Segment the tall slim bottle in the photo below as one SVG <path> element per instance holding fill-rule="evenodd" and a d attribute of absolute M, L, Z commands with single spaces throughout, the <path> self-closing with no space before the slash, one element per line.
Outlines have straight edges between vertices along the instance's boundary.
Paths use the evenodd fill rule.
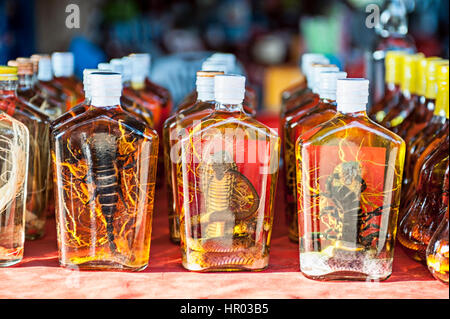
<path fill-rule="evenodd" d="M 287 137 L 293 140 L 292 146 L 294 149 L 292 155 L 292 165 L 285 165 L 293 170 L 290 175 L 286 175 L 286 179 L 289 181 L 288 186 L 290 187 L 289 192 L 285 199 L 287 204 L 286 209 L 287 219 L 289 227 L 288 235 L 290 240 L 294 242 L 298 242 L 298 227 L 297 204 L 297 187 L 296 176 L 295 153 L 295 141 L 297 141 L 298 137 L 309 130 L 333 118 L 336 114 L 336 88 L 337 80 L 340 79 L 346 78 L 347 74 L 346 72 L 329 71 L 320 72 L 319 78 L 320 77 L 319 91 L 320 100 L 318 104 L 312 108 L 292 126 L 291 136 Z"/>
<path fill-rule="evenodd" d="M 384 95 L 381 100 L 377 101 L 370 110 L 369 115 L 370 118 L 379 123 L 383 121 L 388 112 L 399 103 L 400 95 L 401 74 L 402 66 L 402 59 L 405 52 L 399 51 L 387 51 L 385 58 L 385 84 Z"/>
<path fill-rule="evenodd" d="M 389 111 L 384 118 L 381 124 L 392 131 L 397 134 L 399 133 L 399 127 L 403 124 L 405 120 L 414 110 L 417 106 L 418 102 L 418 96 L 416 90 L 416 76 L 418 63 L 423 54 L 405 54 L 402 59 L 402 67 L 400 71 L 400 96 L 398 104 Z"/>
<path fill-rule="evenodd" d="M 177 183 L 181 176 L 180 171 L 177 171 L 177 161 L 180 157 L 179 139 L 183 138 L 187 129 L 189 129 L 194 122 L 197 121 L 213 112 L 215 108 L 214 91 L 214 77 L 224 72 L 216 72 L 198 71 L 196 84 L 197 88 L 197 100 L 192 106 L 181 111 L 168 118 L 164 124 L 163 133 L 163 137 L 164 155 L 168 205 L 169 219 L 169 232 L 171 241 L 175 243 L 180 243 L 180 231 L 178 194 L 179 188 Z"/>
<path fill-rule="evenodd" d="M 344 279 L 351 280 L 385 280 L 392 274 L 392 266 L 405 146 L 404 141 L 395 134 L 373 122 L 367 117 L 366 106 L 368 99 L 368 81 L 364 79 L 340 79 L 337 83 L 337 116 L 300 136 L 296 144 L 300 249 L 300 268 L 303 274 L 311 279 L 328 280 Z"/>
<path fill-rule="evenodd" d="M 186 137 L 181 140 L 181 160 L 179 165 L 182 172 L 182 178 L 180 199 L 182 203 L 180 219 L 182 262 L 186 269 L 196 271 L 217 271 L 262 270 L 268 266 L 271 233 L 272 229 L 274 200 L 278 172 L 280 140 L 277 134 L 267 127 L 245 114 L 241 108 L 245 93 L 245 76 L 217 75 L 215 79 L 215 89 L 216 110 L 209 116 L 190 128 Z"/>
<path fill-rule="evenodd" d="M 312 53 L 306 53 L 302 55 L 301 64 L 301 70 L 304 76 L 304 79 L 298 83 L 296 83 L 282 92 L 281 116 L 284 116 L 284 114 L 287 110 L 287 106 L 292 100 L 296 99 L 303 94 L 309 91 L 312 91 L 311 74 L 310 76 L 311 64 L 321 64 L 325 65 L 330 63 L 328 59 L 322 54 Z"/>
<path fill-rule="evenodd" d="M 144 123 L 132 117 L 121 108 L 120 99 L 122 88 L 121 75 L 116 73 L 92 73 L 90 77 L 91 81 L 91 104 L 88 110 L 52 132 L 52 141 L 54 145 L 52 155 L 56 182 L 56 213 L 59 259 L 61 266 L 88 269 L 142 270 L 148 265 L 156 172 L 156 163 L 158 152 L 158 135 Z"/>
<path fill-rule="evenodd" d="M 293 222 L 296 211 L 297 202 L 296 189 L 296 176 L 295 153 L 295 143 L 298 137 L 297 132 L 299 127 L 298 122 L 302 117 L 306 115 L 309 111 L 320 103 L 319 87 L 321 72 L 331 71 L 336 72 L 340 70 L 335 66 L 323 65 L 314 65 L 312 68 L 312 75 L 309 83 L 313 83 L 311 95 L 311 98 L 306 100 L 303 104 L 300 104 L 296 107 L 285 113 L 287 116 L 282 120 L 283 152 L 283 167 L 285 178 L 285 183 L 286 187 L 284 192 L 285 196 L 286 218 L 289 228 L 289 237 L 292 241 L 297 242 L 298 234 L 296 227 Z M 291 115 L 288 114 L 295 110 Z"/>
<path fill-rule="evenodd" d="M 23 257 L 25 233 L 25 214 L 27 185 L 28 165 L 29 143 L 29 134 L 26 126 L 4 112 L 5 109 L 14 109 L 16 101 L 14 97 L 14 92 L 17 86 L 17 68 L 0 66 L 0 177 L 0 192 L 1 196 L 0 201 L 0 267 L 4 267 L 13 265 L 21 261 Z"/>
<path fill-rule="evenodd" d="M 30 140 L 29 147 L 26 210 L 26 238 L 32 240 L 40 238 L 44 235 L 45 231 L 46 218 L 48 194 L 49 168 L 50 153 L 49 150 L 49 124 L 50 120 L 48 116 L 42 112 L 33 104 L 35 95 L 29 88 L 29 74 L 21 73 L 18 77 L 17 88 L 3 91 L 3 95 L 4 102 L 0 104 L 0 109 L 22 123 L 28 128 Z M 16 92 L 20 92 L 24 95 L 20 97 Z"/>

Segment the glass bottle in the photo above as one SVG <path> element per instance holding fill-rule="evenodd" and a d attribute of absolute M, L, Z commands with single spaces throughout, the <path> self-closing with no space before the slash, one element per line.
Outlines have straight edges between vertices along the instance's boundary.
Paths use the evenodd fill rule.
<path fill-rule="evenodd" d="M 298 83 L 293 84 L 293 85 L 282 92 L 281 116 L 288 110 L 287 106 L 288 104 L 292 105 L 291 100 L 294 100 L 306 93 L 312 91 L 312 81 L 310 72 L 312 64 L 321 64 L 326 65 L 330 63 L 328 59 L 322 54 L 312 53 L 306 53 L 302 55 L 301 66 L 301 70 L 304 76 L 304 79 Z"/>
<path fill-rule="evenodd" d="M 43 113 L 48 114 L 48 113 L 53 114 L 59 109 L 59 105 L 55 102 L 43 96 L 36 86 L 35 84 L 34 67 L 33 63 L 30 59 L 26 58 L 18 58 L 15 60 L 8 61 L 8 66 L 18 67 L 18 81 L 17 94 L 20 99 L 25 103 L 29 104 L 37 109 Z"/>
<path fill-rule="evenodd" d="M 414 259 L 418 261 L 425 262 L 425 251 L 432 235 L 436 229 L 443 216 L 441 211 L 442 193 L 445 170 L 448 165 L 449 157 L 449 134 L 447 128 L 425 150 L 418 158 L 414 169 L 410 191 L 408 194 L 406 205 L 402 205 L 402 217 L 399 226 L 399 240 L 407 253 Z M 442 65 L 439 71 L 441 78 L 436 105 L 445 105 L 447 112 L 449 107 L 448 100 L 449 85 L 448 82 L 448 65 Z"/>
<path fill-rule="evenodd" d="M 415 88 L 416 81 L 417 65 L 420 57 L 423 57 L 423 54 L 405 54 L 402 58 L 402 67 L 400 71 L 400 94 L 399 103 L 388 112 L 380 124 L 391 130 L 398 135 L 399 126 L 404 123 L 405 119 L 414 111 L 418 102 L 418 97 L 416 93 L 416 86 Z"/>
<path fill-rule="evenodd" d="M 121 105 L 123 109 L 138 118 L 145 122 L 149 126 L 153 128 L 155 125 L 153 115 L 153 113 L 141 103 L 140 103 L 139 99 L 132 99 L 128 96 L 122 95 L 121 98 Z M 116 59 L 113 64 L 109 63 L 99 63 L 98 66 L 99 71 L 114 72 L 122 74 L 123 72 L 123 65 L 121 60 Z M 124 77 L 122 77 L 123 87 L 128 87 L 124 82 Z"/>
<path fill-rule="evenodd" d="M 73 53 L 69 52 L 54 52 L 51 57 L 52 66 L 54 77 L 52 83 L 65 93 L 67 97 L 66 104 L 66 108 L 64 111 L 68 110 L 84 101 L 83 85 L 74 75 L 74 57 Z"/>
<path fill-rule="evenodd" d="M 449 123 L 448 120 L 449 116 L 448 91 L 448 64 L 441 61 L 431 61 L 428 63 L 432 65 L 427 68 L 438 74 L 429 77 L 427 81 L 427 95 L 429 96 L 426 100 L 427 105 L 434 108 L 434 114 L 429 124 L 419 133 L 415 139 L 410 139 L 407 147 L 405 173 L 404 189 L 401 195 L 403 199 L 400 212 L 400 219 L 406 210 L 406 206 L 410 203 L 413 196 L 415 196 L 418 181 L 420 174 L 420 169 L 425 160 L 427 160 L 436 147 L 448 134 Z"/>
<path fill-rule="evenodd" d="M 272 228 L 274 200 L 278 172 L 280 140 L 277 134 L 267 127 L 245 114 L 241 108 L 245 93 L 245 76 L 219 75 L 215 77 L 215 92 L 216 108 L 213 113 L 188 129 L 188 135 L 180 140 L 181 160 L 178 165 L 182 172 L 180 200 L 180 220 L 182 263 L 186 269 L 196 271 L 218 271 L 263 270 L 268 266 L 271 232 Z"/>
<path fill-rule="evenodd" d="M 14 265 L 22 260 L 24 248 L 25 228 L 25 217 L 27 182 L 28 171 L 29 137 L 28 130 L 25 125 L 5 113 L 4 110 L 13 110 L 15 101 L 11 97 L 17 86 L 17 68 L 0 66 L 0 177 L 0 192 L 1 196 L 0 203 L 0 267 L 4 267 Z"/>
<path fill-rule="evenodd" d="M 388 278 L 392 272 L 393 254 L 405 148 L 404 141 L 395 134 L 373 122 L 367 117 L 366 106 L 368 99 L 369 81 L 362 79 L 339 79 L 337 83 L 337 115 L 332 119 L 299 137 L 296 143 L 296 147 L 300 247 L 300 267 L 303 274 L 309 278 L 323 280 L 345 279 L 350 280 L 383 280 Z"/>
<path fill-rule="evenodd" d="M 290 140 L 297 141 L 298 137 L 309 130 L 333 118 L 336 114 L 336 84 L 338 79 L 346 78 L 347 74 L 346 72 L 329 71 L 320 72 L 319 78 L 320 76 L 319 92 L 320 100 L 318 104 L 312 108 L 292 126 L 291 136 L 289 136 Z M 288 222 L 289 228 L 288 236 L 291 241 L 298 242 L 298 228 L 297 205 L 297 189 L 295 159 L 295 153 L 293 152 L 292 157 L 289 161 L 294 162 L 292 166 L 286 165 L 294 171 L 290 175 L 286 175 L 286 179 L 290 182 L 286 183 L 290 187 L 286 193 L 285 200 L 287 204 L 286 209 L 286 217 Z M 295 143 L 291 146 L 295 149 Z"/>
<path fill-rule="evenodd" d="M 296 177 L 295 160 L 295 142 L 298 136 L 297 133 L 299 127 L 297 122 L 312 109 L 320 103 L 319 90 L 320 76 L 321 72 L 332 71 L 336 72 L 339 71 L 336 66 L 314 65 L 312 71 L 311 81 L 309 83 L 313 82 L 313 89 L 310 98 L 306 98 L 304 102 L 289 110 L 284 114 L 288 115 L 281 121 L 282 126 L 283 146 L 283 169 L 286 187 L 284 192 L 285 196 L 285 204 L 286 220 L 289 226 L 289 237 L 292 241 L 297 242 L 298 238 L 297 232 L 295 231 L 296 227 L 293 222 L 293 217 L 297 215 Z"/>
<path fill-rule="evenodd" d="M 183 138 L 186 130 L 190 128 L 195 121 L 197 121 L 213 112 L 215 108 L 214 93 L 214 77 L 224 72 L 206 71 L 199 71 L 197 74 L 197 79 L 196 83 L 198 100 L 192 106 L 181 111 L 168 118 L 164 124 L 163 133 L 163 137 L 164 155 L 168 205 L 169 225 L 169 229 L 170 239 L 175 243 L 180 243 L 179 203 L 177 199 L 178 190 L 177 181 L 181 177 L 177 169 L 177 164 L 180 154 L 180 150 L 178 143 L 179 139 Z"/>
<path fill-rule="evenodd" d="M 173 102 L 170 94 L 168 90 L 154 83 L 149 79 L 150 65 L 150 55 L 145 53 L 134 53 L 130 55 L 132 67 L 131 87 L 139 98 L 146 102 L 145 106 L 152 112 L 156 130 L 160 135 L 162 132 L 162 127 L 164 122 L 169 116 L 171 112 Z"/>
<path fill-rule="evenodd" d="M 434 107 L 434 100 L 427 100 L 426 96 L 426 86 L 427 80 L 426 71 L 428 62 L 438 58 L 430 57 L 432 58 L 427 58 L 423 57 L 418 57 L 416 64 L 416 71 L 414 76 L 415 80 L 415 84 L 412 85 L 415 89 L 415 98 L 416 100 L 414 109 L 396 129 L 397 134 L 404 138 L 407 146 L 407 152 L 410 143 L 427 125 L 430 121 L 433 115 Z"/>
<path fill-rule="evenodd" d="M 56 85 L 53 81 L 53 74 L 51 58 L 49 55 L 43 54 L 33 54 L 30 58 L 33 62 L 38 64 L 37 81 L 36 85 L 41 93 L 44 97 L 50 97 L 56 100 L 58 104 L 62 105 L 61 112 L 65 109 L 65 105 L 68 98 L 60 86 Z"/>
<path fill-rule="evenodd" d="M 381 123 L 388 112 L 399 103 L 400 93 L 401 72 L 402 66 L 402 58 L 405 53 L 400 51 L 387 51 L 385 57 L 385 85 L 384 94 L 383 98 L 375 103 L 372 107 L 369 113 L 369 117 L 375 121 Z"/>
<path fill-rule="evenodd" d="M 29 145 L 28 170 L 26 200 L 26 239 L 34 240 L 42 237 L 45 233 L 45 229 L 48 194 L 49 168 L 50 155 L 49 148 L 49 117 L 38 109 L 32 104 L 27 102 L 23 97 L 19 97 L 16 92 L 19 84 L 14 87 L 12 86 L 2 91 L 2 103 L 0 103 L 0 109 L 25 125 L 29 132 L 30 141 Z M 18 80 L 27 83 L 27 76 L 22 75 L 18 75 Z"/>
<path fill-rule="evenodd" d="M 95 72 L 90 75 L 91 104 L 89 109 L 52 132 L 53 149 L 52 154 L 56 183 L 56 214 L 59 261 L 62 266 L 89 269 L 141 270 L 147 267 L 149 256 L 158 146 L 158 136 L 152 129 L 123 110 L 120 105 L 122 86 L 120 74 Z"/>
<path fill-rule="evenodd" d="M 34 68 L 34 78 L 33 89 L 39 93 L 47 102 L 46 105 L 42 110 L 49 116 L 51 120 L 55 120 L 59 116 L 60 116 L 65 108 L 65 103 L 66 97 L 61 90 L 57 88 L 52 84 L 53 76 L 50 57 L 45 55 L 34 55 L 30 60 L 32 61 Z"/>
<path fill-rule="evenodd" d="M 428 268 L 434 277 L 444 283 L 449 283 L 449 205 L 448 199 L 449 193 L 449 167 L 447 166 L 446 174 L 443 193 L 442 208 L 445 211 L 443 219 L 433 235 L 427 247 L 426 258 Z"/>
<path fill-rule="evenodd" d="M 230 74 L 235 68 L 234 64 L 230 66 L 227 62 L 216 58 L 212 60 L 209 58 L 203 62 L 202 67 L 202 71 L 211 72 L 221 72 L 225 74 Z M 243 104 L 243 110 L 252 117 L 256 117 L 257 107 L 257 98 L 256 93 L 249 85 L 246 88 L 245 96 Z M 180 112 L 192 106 L 196 102 L 198 98 L 196 89 L 188 94 L 177 107 L 175 114 Z M 235 61 L 235 59 L 231 59 L 231 61 Z"/>

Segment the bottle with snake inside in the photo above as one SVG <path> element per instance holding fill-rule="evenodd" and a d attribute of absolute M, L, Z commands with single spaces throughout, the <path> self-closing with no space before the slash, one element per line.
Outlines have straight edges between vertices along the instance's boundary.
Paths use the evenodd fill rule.
<path fill-rule="evenodd" d="M 298 213 L 300 248 L 300 269 L 306 277 L 319 280 L 385 280 L 392 274 L 393 256 L 405 152 L 405 143 L 400 137 L 367 118 L 366 110 L 369 82 L 364 79 L 338 79 L 336 92 L 337 112 L 335 117 L 301 135 L 296 144 Z"/>
<path fill-rule="evenodd" d="M 189 127 L 187 135 L 180 140 L 181 158 L 178 165 L 183 177 L 177 182 L 180 211 L 180 226 L 182 263 L 185 268 L 192 271 L 253 271 L 264 270 L 268 265 L 273 218 L 274 200 L 278 172 L 280 140 L 276 132 L 252 118 L 243 111 L 242 103 L 245 95 L 245 77 L 234 75 L 216 75 L 214 79 L 214 91 L 216 107 L 213 113 Z"/>

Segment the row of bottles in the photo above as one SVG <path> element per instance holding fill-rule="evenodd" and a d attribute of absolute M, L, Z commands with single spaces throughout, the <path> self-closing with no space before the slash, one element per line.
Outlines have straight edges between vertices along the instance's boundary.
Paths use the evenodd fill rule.
<path fill-rule="evenodd" d="M 398 235 L 399 242 L 410 257 L 422 263 L 427 263 L 434 276 L 444 282 L 448 283 L 448 214 L 448 201 L 446 197 L 448 193 L 448 185 L 445 181 L 449 163 L 449 130 L 448 126 L 449 112 L 449 61 L 436 57 L 424 57 L 422 53 L 413 54 L 397 51 L 388 51 L 386 55 L 386 94 L 373 108 L 370 114 L 373 119 L 385 127 L 401 136 L 406 142 L 405 170 L 402 184 L 402 200 L 399 212 Z"/>
<path fill-rule="evenodd" d="M 302 70 L 306 80 L 286 90 L 283 94 L 281 125 L 283 134 L 286 205 L 290 241 L 299 242 L 301 271 L 307 277 L 320 280 L 346 279 L 355 280 L 385 280 L 391 275 L 398 212 L 400 201 L 400 189 L 404 164 L 405 146 L 403 139 L 369 119 L 366 110 L 369 93 L 369 82 L 364 79 L 347 79 L 347 74 L 342 72 L 325 57 L 319 54 L 305 54 L 302 58 Z"/>
<path fill-rule="evenodd" d="M 148 80 L 150 56 L 146 54 L 133 54 L 124 58 L 111 60 L 110 64 L 120 68 L 120 73 L 96 69 L 83 70 L 83 84 L 73 76 L 74 58 L 70 52 L 56 52 L 51 55 L 34 55 L 30 58 L 18 58 L 1 67 L 0 88 L 0 110 L 2 133 L 2 195 L 6 194 L 0 213 L 0 265 L 13 265 L 22 259 L 24 239 L 37 239 L 44 235 L 47 212 L 55 210 L 55 203 L 60 264 L 70 267 L 99 268 L 141 269 L 147 265 L 149 251 L 159 137 L 154 128 L 160 126 L 170 112 L 171 98 L 169 92 Z"/>

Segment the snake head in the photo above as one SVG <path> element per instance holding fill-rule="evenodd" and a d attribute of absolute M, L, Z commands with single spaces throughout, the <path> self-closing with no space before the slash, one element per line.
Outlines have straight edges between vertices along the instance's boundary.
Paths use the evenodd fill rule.
<path fill-rule="evenodd" d="M 211 167 L 214 172 L 216 177 L 218 180 L 222 180 L 226 172 L 231 168 L 233 161 L 231 155 L 227 152 L 223 150 L 210 155 L 206 162 Z"/>

